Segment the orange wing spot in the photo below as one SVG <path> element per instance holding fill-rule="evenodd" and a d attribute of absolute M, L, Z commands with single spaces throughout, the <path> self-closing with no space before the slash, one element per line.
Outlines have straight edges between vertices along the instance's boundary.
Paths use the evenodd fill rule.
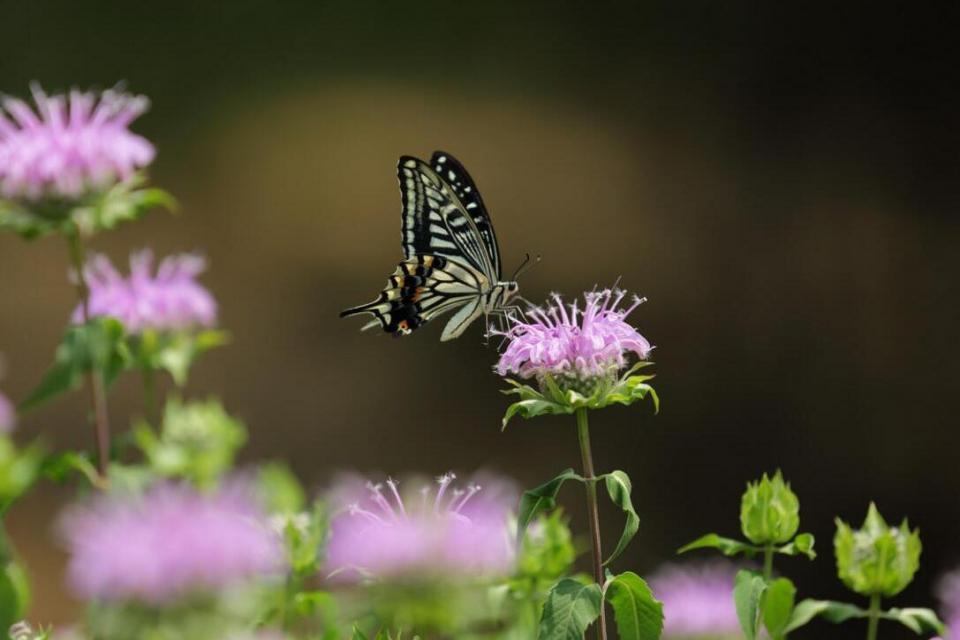
<path fill-rule="evenodd" d="M 416 302 L 419 301 L 424 290 L 423 286 L 416 288 L 413 295 L 411 299 L 412 302 Z"/>
<path fill-rule="evenodd" d="M 405 332 L 409 330 L 409 325 L 407 320 L 402 320 L 398 323 L 398 327 L 401 331 Z"/>

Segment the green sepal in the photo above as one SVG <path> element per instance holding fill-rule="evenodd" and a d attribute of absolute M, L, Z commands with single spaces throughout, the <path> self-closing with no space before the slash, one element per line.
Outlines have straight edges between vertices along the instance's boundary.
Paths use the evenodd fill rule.
<path fill-rule="evenodd" d="M 518 510 L 517 523 L 517 534 L 518 548 L 521 546 L 526 529 L 531 521 L 540 513 L 554 509 L 557 505 L 556 497 L 564 483 L 569 480 L 585 482 L 585 479 L 573 470 L 568 468 L 549 481 L 539 486 L 524 492 L 521 498 Z"/>
<path fill-rule="evenodd" d="M 646 382 L 653 379 L 654 375 L 634 375 L 638 370 L 654 364 L 646 360 L 635 364 L 620 377 L 610 382 L 604 381 L 597 385 L 597 389 L 587 397 L 572 389 L 562 389 L 551 375 L 545 375 L 542 381 L 543 392 L 509 378 L 505 381 L 513 387 L 502 392 L 508 395 L 517 395 L 520 399 L 507 408 L 502 423 L 503 430 L 511 418 L 516 415 L 527 419 L 543 415 L 562 415 L 571 414 L 580 409 L 599 409 L 614 404 L 629 405 L 650 396 L 654 404 L 655 412 L 659 411 L 659 398 L 652 386 Z"/>
<path fill-rule="evenodd" d="M 784 545 L 773 549 L 778 553 L 791 556 L 798 555 L 804 555 L 811 560 L 815 559 L 817 555 L 814 549 L 815 539 L 812 533 L 800 533 L 792 541 Z"/>
<path fill-rule="evenodd" d="M 871 502 L 863 526 L 856 531 L 840 519 L 835 520 L 837 528 L 834 541 L 838 575 L 847 587 L 860 594 L 869 596 L 879 594 L 889 597 L 898 594 L 910 583 L 919 567 L 919 560 L 922 548 L 918 529 L 911 530 L 906 519 L 897 527 L 889 527 L 875 505 Z"/>
<path fill-rule="evenodd" d="M 748 556 L 751 556 L 762 552 L 764 548 L 744 542 L 729 538 L 722 537 L 715 533 L 709 533 L 680 548 L 677 553 L 682 554 L 697 549 L 712 548 L 721 551 L 725 556 L 732 557 L 742 553 Z"/>
<path fill-rule="evenodd" d="M 600 615 L 603 595 L 600 585 L 595 583 L 585 584 L 571 578 L 564 578 L 553 585 L 546 598 L 539 626 L 538 640 L 582 640 L 586 630 Z"/>
<path fill-rule="evenodd" d="M 38 386 L 19 406 L 19 411 L 29 411 L 68 391 L 82 387 L 84 375 L 92 371 L 101 376 L 105 385 L 109 386 L 130 363 L 131 357 L 125 341 L 125 329 L 118 320 L 108 317 L 95 317 L 83 324 L 69 327 L 55 353 L 54 363 L 46 373 Z"/>
<path fill-rule="evenodd" d="M 611 500 L 624 512 L 626 519 L 623 531 L 614 550 L 604 562 L 604 566 L 608 565 L 621 555 L 637 532 L 639 528 L 639 517 L 631 501 L 632 484 L 628 475 L 624 471 L 616 470 L 602 476 Z"/>
<path fill-rule="evenodd" d="M 623 640 L 659 640 L 663 627 L 663 604 L 655 598 L 651 590 L 645 581 L 633 572 L 625 572 L 615 576 L 609 576 L 603 588 L 604 597 L 612 606 L 619 636 Z"/>

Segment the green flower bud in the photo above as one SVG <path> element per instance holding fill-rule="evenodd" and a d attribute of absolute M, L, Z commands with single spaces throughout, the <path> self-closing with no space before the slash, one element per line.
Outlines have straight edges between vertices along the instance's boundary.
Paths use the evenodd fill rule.
<path fill-rule="evenodd" d="M 789 484 L 785 483 L 779 469 L 771 480 L 765 473 L 759 482 L 748 483 L 747 489 L 742 498 L 740 519 L 743 534 L 754 544 L 782 544 L 792 539 L 799 527 L 799 500 L 790 488 Z"/>
<path fill-rule="evenodd" d="M 906 518 L 898 528 L 889 527 L 878 511 L 875 505 L 871 502 L 862 529 L 854 530 L 840 519 L 836 519 L 837 529 L 834 542 L 839 577 L 849 589 L 863 595 L 875 595 L 892 596 L 902 591 L 911 581 L 919 566 L 919 559 L 922 548 L 918 529 L 910 531 Z"/>

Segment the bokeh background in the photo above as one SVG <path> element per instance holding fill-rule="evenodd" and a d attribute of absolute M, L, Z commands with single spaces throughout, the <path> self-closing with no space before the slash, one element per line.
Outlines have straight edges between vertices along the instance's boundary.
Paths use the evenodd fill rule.
<path fill-rule="evenodd" d="M 342 468 L 386 472 L 497 469 L 530 486 L 579 461 L 572 419 L 544 418 L 498 430 L 506 400 L 491 369 L 497 351 L 483 342 L 479 325 L 454 343 L 440 344 L 438 326 L 402 340 L 357 332 L 359 322 L 337 319 L 339 309 L 370 299 L 400 256 L 395 158 L 446 149 L 463 160 L 484 193 L 510 270 L 527 250 L 545 257 L 521 282 L 526 297 L 538 301 L 554 290 L 569 295 L 616 280 L 650 299 L 632 318 L 654 343 L 662 412 L 654 417 L 647 406 L 604 411 L 593 419 L 596 456 L 602 469 L 623 468 L 633 477 L 642 530 L 624 563 L 647 573 L 701 532 L 737 533 L 738 500 L 746 480 L 781 467 L 801 497 L 803 528 L 817 534 L 820 559 L 781 561 L 805 596 L 844 597 L 833 571 L 833 516 L 860 522 L 871 498 L 891 520 L 909 515 L 925 541 L 921 572 L 900 603 L 927 604 L 938 573 L 960 562 L 960 482 L 956 404 L 960 342 L 957 92 L 952 8 L 804 3 L 791 10 L 777 3 L 303 2 L 239 0 L 227 3 L 2 2 L 0 91 L 25 96 L 31 79 L 51 90 L 116 84 L 151 96 L 154 108 L 133 127 L 159 146 L 152 179 L 180 197 L 182 215 L 158 214 L 98 240 L 96 247 L 122 262 L 131 249 L 202 250 L 212 265 L 204 281 L 215 291 L 234 344 L 205 358 L 194 374 L 191 395 L 218 394 L 252 429 L 245 459 L 284 458 L 314 488 Z M 6 357 L 5 392 L 22 398 L 47 366 L 73 303 L 64 248 L 52 239 L 29 244 L 0 236 L 0 350 Z M 59 623 L 72 619 L 77 606 L 60 587 L 62 562 L 52 523 L 69 492 L 46 485 L 13 511 L 11 531 L 39 585 L 32 620 Z M 79 394 L 24 418 L 21 438 L 42 432 L 59 448 L 85 446 L 89 440 Z M 133 383 L 117 386 L 110 406 L 117 428 L 141 401 Z M 797 637 L 850 637 L 855 630 L 818 625 Z M 579 491 L 564 494 L 576 527 L 584 531 Z M 611 545 L 621 521 L 613 510 L 603 513 Z"/>

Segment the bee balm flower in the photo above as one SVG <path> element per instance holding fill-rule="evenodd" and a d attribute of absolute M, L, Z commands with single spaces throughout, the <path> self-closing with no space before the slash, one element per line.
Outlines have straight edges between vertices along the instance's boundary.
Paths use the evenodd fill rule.
<path fill-rule="evenodd" d="M 733 639 L 742 637 L 733 599 L 734 568 L 725 564 L 707 564 L 690 566 L 669 565 L 660 569 L 649 581 L 655 597 L 664 603 L 664 620 L 663 639 L 709 638 L 714 639 L 728 638 Z"/>
<path fill-rule="evenodd" d="M 0 435 L 8 434 L 12 431 L 15 425 L 15 411 L 11 402 L 0 392 Z"/>
<path fill-rule="evenodd" d="M 153 255 L 148 249 L 130 256 L 130 277 L 123 277 L 104 255 L 94 255 L 83 271 L 90 290 L 89 308 L 91 316 L 109 316 L 120 320 L 128 331 L 135 334 L 150 329 L 161 331 L 175 331 L 212 326 L 216 320 L 216 303 L 211 294 L 195 280 L 205 267 L 205 261 L 201 256 L 187 254 L 168 257 L 162 260 L 157 271 L 153 273 Z M 83 322 L 83 310 L 80 306 L 73 313 L 73 323 Z"/>
<path fill-rule="evenodd" d="M 259 577 L 278 575 L 284 568 L 284 551 L 281 538 L 270 530 L 256 504 L 242 485 L 230 486 L 213 495 L 202 495 L 184 486 L 163 483 L 140 497 L 100 496 L 91 503 L 68 511 L 60 524 L 70 555 L 67 572 L 69 585 L 81 597 L 88 600 L 133 601 L 159 606 L 191 594 L 214 592 Z"/>
<path fill-rule="evenodd" d="M 150 164 L 155 154 L 153 145 L 144 138 L 129 131 L 129 124 L 148 109 L 149 100 L 142 96 L 131 96 L 115 90 L 108 90 L 100 94 L 73 90 L 67 95 L 48 95 L 35 83 L 31 88 L 36 106 L 35 110 L 21 100 L 10 98 L 4 99 L 0 111 L 0 196 L 29 201 L 48 200 L 75 200 L 92 191 L 102 190 L 133 175 L 135 171 Z"/>
<path fill-rule="evenodd" d="M 955 570 L 941 578 L 937 588 L 937 594 L 941 603 L 941 610 L 948 628 L 953 630 L 960 631 L 960 568 Z"/>
<path fill-rule="evenodd" d="M 400 578 L 466 580 L 508 574 L 514 567 L 514 551 L 508 525 L 509 509 L 507 501 L 484 495 L 481 485 L 471 484 L 462 489 L 454 486 L 455 475 L 446 474 L 437 479 L 436 490 L 425 485 L 418 496 L 403 498 L 395 481 L 387 480 L 386 485 L 367 483 L 365 495 L 346 506 L 342 513 L 333 520 L 327 553 L 326 570 L 333 577 L 346 580 L 356 580 L 367 576 L 380 579 Z"/>

